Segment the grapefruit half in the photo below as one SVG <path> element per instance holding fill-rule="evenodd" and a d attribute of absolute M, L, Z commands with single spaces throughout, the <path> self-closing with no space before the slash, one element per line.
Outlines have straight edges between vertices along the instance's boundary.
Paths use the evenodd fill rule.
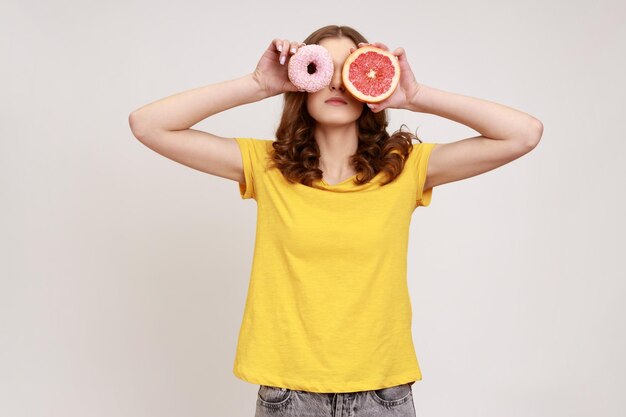
<path fill-rule="evenodd" d="M 367 103 L 378 103 L 388 98 L 395 91 L 400 79 L 400 68 L 397 57 L 390 52 L 374 46 L 367 45 L 357 49 L 348 56 L 342 68 L 342 81 L 348 92 L 358 100 Z"/>

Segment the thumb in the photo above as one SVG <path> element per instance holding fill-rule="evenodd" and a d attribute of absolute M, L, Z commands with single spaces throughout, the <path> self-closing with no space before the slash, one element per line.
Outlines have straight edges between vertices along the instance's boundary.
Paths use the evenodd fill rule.
<path fill-rule="evenodd" d="M 373 113 L 377 113 L 383 110 L 384 110 L 385 106 L 384 105 L 385 101 L 378 103 L 367 103 L 367 105 L 371 110 Z"/>
<path fill-rule="evenodd" d="M 398 59 L 399 61 L 403 61 L 407 59 L 406 56 L 406 52 L 403 47 L 398 47 L 393 53 Z"/>
<path fill-rule="evenodd" d="M 293 84 L 294 83 L 289 82 L 287 89 L 287 91 L 292 92 L 307 92 L 303 89 L 301 89 Z"/>

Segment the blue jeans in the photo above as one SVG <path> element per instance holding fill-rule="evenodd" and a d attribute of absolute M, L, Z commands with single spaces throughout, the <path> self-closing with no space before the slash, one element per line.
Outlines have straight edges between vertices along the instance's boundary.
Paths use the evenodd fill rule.
<path fill-rule="evenodd" d="M 412 382 L 376 390 L 341 393 L 318 393 L 263 385 L 259 387 L 257 398 L 255 417 L 376 417 L 385 416 L 408 417 L 416 417 L 416 413 L 413 399 Z"/>

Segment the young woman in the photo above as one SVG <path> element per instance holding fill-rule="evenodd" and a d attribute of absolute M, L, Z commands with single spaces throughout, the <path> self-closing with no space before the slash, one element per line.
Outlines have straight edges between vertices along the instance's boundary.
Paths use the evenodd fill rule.
<path fill-rule="evenodd" d="M 496 103 L 439 90 L 417 82 L 402 47 L 394 50 L 401 68 L 401 80 L 395 92 L 386 101 L 370 107 L 351 96 L 342 85 L 341 71 L 347 55 L 368 41 L 352 27 L 330 25 L 315 31 L 301 43 L 274 38 L 251 74 L 236 79 L 186 91 L 141 107 L 129 116 L 132 133 L 148 147 L 166 157 L 200 171 L 237 181 L 242 199 L 254 199 L 258 204 L 257 233 L 249 290 L 242 321 L 233 373 L 240 379 L 259 385 L 256 416 L 415 416 L 411 384 L 422 378 L 410 333 L 412 314 L 406 275 L 409 224 L 415 207 L 430 205 L 433 187 L 482 174 L 523 156 L 537 145 L 542 134 L 542 123 L 530 115 Z M 189 128 L 200 121 L 221 111 L 284 93 L 284 108 L 275 140 L 218 136 Z M 416 136 L 400 130 L 389 136 L 386 107 L 435 114 L 466 125 L 482 134 L 450 143 L 412 142 Z M 334 74 L 328 87 L 314 93 L 301 92 L 288 80 L 287 67 L 290 57 L 304 44 L 322 44 L 334 60 Z M 326 102 L 332 97 L 346 102 L 341 105 Z M 389 51 L 383 43 L 373 44 Z"/>

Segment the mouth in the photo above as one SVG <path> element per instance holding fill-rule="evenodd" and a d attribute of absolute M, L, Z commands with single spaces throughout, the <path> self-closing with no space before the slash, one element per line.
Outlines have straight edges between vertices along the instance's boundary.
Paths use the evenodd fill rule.
<path fill-rule="evenodd" d="M 344 101 L 339 99 L 331 99 L 324 102 L 331 105 L 344 105 L 348 104 Z"/>

